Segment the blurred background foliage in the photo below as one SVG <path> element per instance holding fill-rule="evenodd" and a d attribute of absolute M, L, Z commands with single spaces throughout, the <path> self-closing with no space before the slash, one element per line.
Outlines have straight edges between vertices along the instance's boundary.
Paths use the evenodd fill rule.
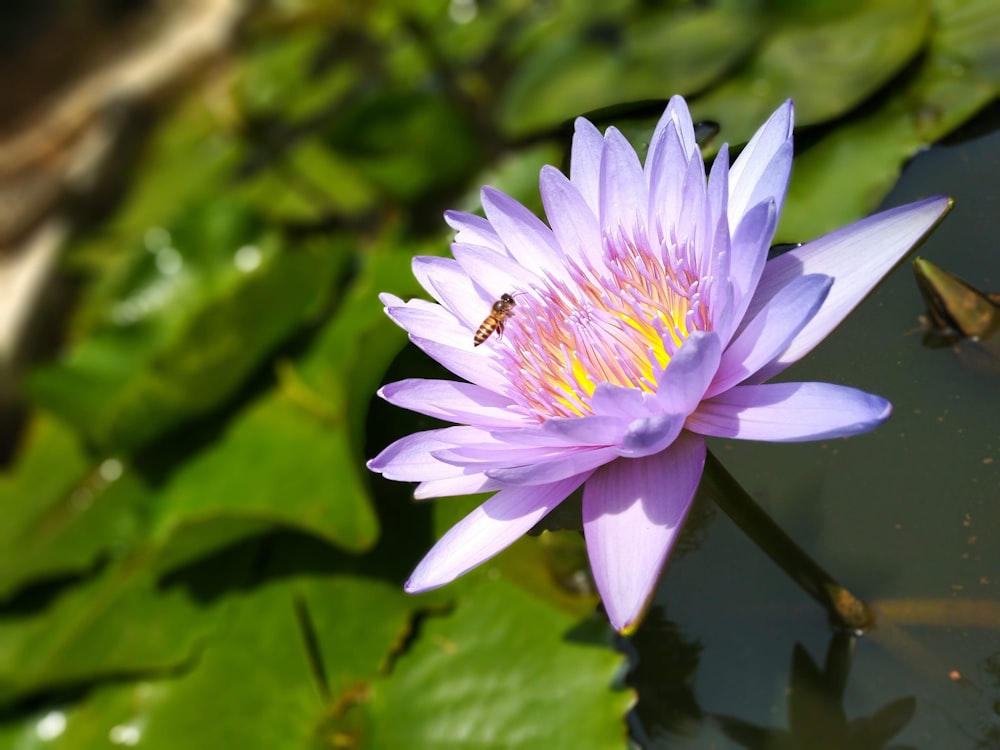
<path fill-rule="evenodd" d="M 151 108 L 101 100 L 99 107 L 143 123 L 136 148 L 115 147 L 126 166 L 122 189 L 98 212 L 58 203 L 76 222 L 58 268 L 70 291 L 44 357 L 21 378 L 2 427 L 8 449 L 0 479 L 0 748 L 87 748 L 104 746 L 290 748 L 595 748 L 627 745 L 626 714 L 635 697 L 626 687 L 625 664 L 589 589 L 578 537 L 565 533 L 530 537 L 452 587 L 416 598 L 402 594 L 401 582 L 439 533 L 475 504 L 475 497 L 414 505 L 408 488 L 368 475 L 363 462 L 394 438 L 435 424 L 370 400 L 384 380 L 437 373 L 383 315 L 376 294 L 422 295 L 408 268 L 412 255 L 447 253 L 446 208 L 476 209 L 480 184 L 496 185 L 538 210 L 537 173 L 545 162 L 564 166 L 574 116 L 621 127 L 641 152 L 669 95 L 689 96 L 695 119 L 718 123 L 718 143 L 742 144 L 783 99 L 795 99 L 799 151 L 779 242 L 804 241 L 873 211 L 907 160 L 995 100 L 1000 86 L 1000 25 L 995 0 L 719 0 L 715 2 L 398 0 L 343 2 L 275 0 L 228 6 L 235 21 L 219 56 L 183 76 Z M 196 12 L 200 2 L 137 10 L 140 39 L 157 34 L 160 14 Z M 9 66 L 23 52 L 8 25 Z M 27 101 L 18 112 L 30 127 L 37 114 Z"/>

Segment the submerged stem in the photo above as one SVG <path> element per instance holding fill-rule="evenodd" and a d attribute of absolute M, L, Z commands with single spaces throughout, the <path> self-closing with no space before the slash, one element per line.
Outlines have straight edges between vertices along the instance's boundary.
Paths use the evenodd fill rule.
<path fill-rule="evenodd" d="M 719 507 L 776 563 L 811 596 L 825 608 L 834 624 L 859 635 L 870 630 L 875 626 L 875 617 L 872 610 L 825 571 L 810 557 L 779 527 L 742 487 L 710 451 L 706 460 L 703 488 L 708 490 Z"/>

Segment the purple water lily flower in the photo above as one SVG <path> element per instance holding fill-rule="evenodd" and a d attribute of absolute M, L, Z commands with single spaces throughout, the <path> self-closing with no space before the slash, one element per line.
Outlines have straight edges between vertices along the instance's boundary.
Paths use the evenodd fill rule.
<path fill-rule="evenodd" d="M 950 207 L 949 198 L 937 197 L 880 213 L 770 260 L 766 260 L 786 191 L 792 159 L 792 104 L 788 101 L 771 116 L 732 165 L 723 145 L 707 178 L 685 100 L 674 96 L 655 130 L 644 165 L 617 128 L 602 134 L 587 120 L 576 120 L 569 178 L 550 166 L 541 171 L 540 188 L 548 225 L 515 200 L 489 187 L 481 192 L 486 218 L 450 211 L 445 218 L 457 232 L 452 258 L 416 257 L 413 273 L 437 303 L 381 295 L 388 314 L 422 350 L 467 382 L 411 379 L 386 385 L 378 393 L 393 404 L 460 425 L 410 435 L 385 448 L 368 466 L 392 480 L 419 482 L 415 497 L 427 498 L 495 491 L 494 495 L 446 533 L 417 567 L 404 588 L 414 593 L 443 585 L 506 548 L 582 484 L 584 533 L 594 579 L 613 627 L 627 633 L 637 625 L 695 494 L 705 464 L 705 436 L 782 442 L 835 438 L 869 431 L 888 418 L 892 406 L 882 398 L 849 387 L 815 382 L 764 383 L 820 342 Z"/>

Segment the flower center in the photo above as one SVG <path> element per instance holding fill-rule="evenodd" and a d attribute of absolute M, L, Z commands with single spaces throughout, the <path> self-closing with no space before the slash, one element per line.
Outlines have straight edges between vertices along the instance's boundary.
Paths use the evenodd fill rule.
<path fill-rule="evenodd" d="M 656 392 L 662 371 L 691 332 L 710 328 L 704 292 L 711 279 L 701 277 L 683 246 L 655 253 L 635 246 L 631 241 L 606 242 L 603 267 L 599 272 L 567 262 L 572 283 L 548 278 L 543 288 L 535 288 L 518 297 L 516 315 L 504 333 L 503 364 L 517 396 L 538 418 L 583 416 L 592 413 L 590 400 L 598 384 L 604 383 Z"/>

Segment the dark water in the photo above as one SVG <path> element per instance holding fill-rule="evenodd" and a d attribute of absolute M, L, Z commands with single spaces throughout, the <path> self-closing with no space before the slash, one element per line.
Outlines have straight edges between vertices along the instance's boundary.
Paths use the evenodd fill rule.
<path fill-rule="evenodd" d="M 811 750 L 833 747 L 1000 748 L 1000 376 L 973 371 L 950 349 L 926 349 L 917 328 L 923 307 L 910 264 L 911 256 L 810 356 L 786 372 L 787 379 L 841 382 L 883 395 L 895 404 L 892 420 L 872 434 L 851 439 L 795 445 L 717 442 L 711 447 L 728 469 L 791 536 L 839 581 L 880 611 L 881 624 L 869 637 L 835 644 L 834 653 L 842 657 L 840 678 L 811 675 L 806 653 L 821 669 L 833 636 L 824 612 L 786 577 L 725 515 L 704 503 L 706 520 L 688 536 L 698 547 L 673 559 L 661 581 L 652 617 L 635 639 L 641 662 L 635 677 L 643 697 L 636 714 L 652 748 L 800 748 Z M 909 166 L 884 208 L 942 193 L 953 195 L 956 207 L 918 253 L 987 291 L 1000 291 L 1000 130 L 920 154 Z M 848 733 L 855 719 L 868 719 L 872 742 Z"/>

